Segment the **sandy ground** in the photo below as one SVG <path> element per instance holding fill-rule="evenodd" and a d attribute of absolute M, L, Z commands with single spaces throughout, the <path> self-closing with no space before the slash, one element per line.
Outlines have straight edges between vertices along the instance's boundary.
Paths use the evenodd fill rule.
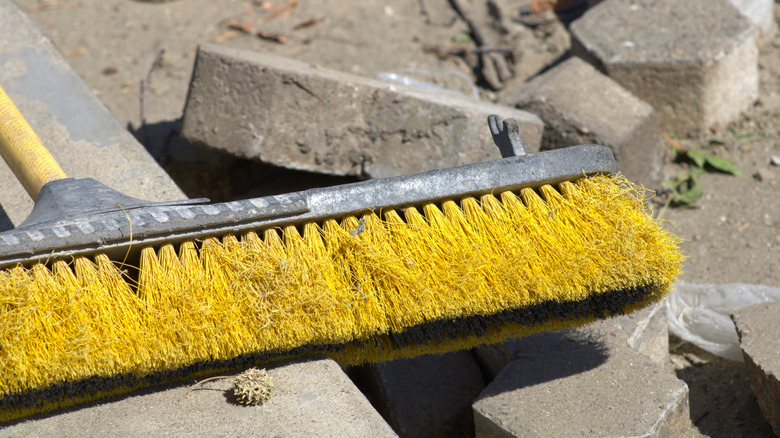
<path fill-rule="evenodd" d="M 491 100 L 498 95 L 474 77 L 468 58 L 454 56 L 440 57 L 425 50 L 431 46 L 448 47 L 468 34 L 470 28 L 446 0 L 400 0 L 393 2 L 296 1 L 180 0 L 171 1 L 91 0 L 17 0 L 68 59 L 72 66 L 122 123 L 137 134 L 190 197 L 205 195 L 219 201 L 257 192 L 261 184 L 268 192 L 298 189 L 307 184 L 329 184 L 341 181 L 296 173 L 290 174 L 189 147 L 176 137 L 197 45 L 204 42 L 279 54 L 336 69 L 376 78 L 391 73 L 423 80 Z M 773 156 L 780 165 L 780 66 L 780 36 L 762 45 L 760 63 L 761 97 L 754 107 L 728 126 L 717 126 L 698 138 L 672 139 L 664 171 L 667 178 L 683 170 L 681 165 L 672 161 L 671 144 L 707 151 L 729 159 L 744 171 L 741 177 L 712 172 L 701 176 L 705 195 L 690 208 L 666 208 L 663 193 L 652 202 L 656 214 L 664 218 L 672 230 L 685 240 L 682 246 L 688 257 L 683 280 L 701 283 L 741 282 L 780 286 L 780 206 L 777 195 L 780 167 L 772 163 Z M 691 388 L 691 416 L 699 432 L 713 436 L 760 436 L 769 431 L 746 384 L 742 365 L 716 358 L 686 344 L 672 340 L 672 368 Z M 519 2 L 497 1 L 505 15 L 493 24 L 507 31 L 499 43 L 515 46 L 515 77 L 505 83 L 507 88 L 516 85 L 558 60 L 568 49 L 569 39 L 564 25 L 549 14 L 528 18 L 525 25 L 513 21 Z M 150 78 L 142 111 L 140 81 Z M 162 49 L 165 53 L 151 77 L 149 71 Z"/>

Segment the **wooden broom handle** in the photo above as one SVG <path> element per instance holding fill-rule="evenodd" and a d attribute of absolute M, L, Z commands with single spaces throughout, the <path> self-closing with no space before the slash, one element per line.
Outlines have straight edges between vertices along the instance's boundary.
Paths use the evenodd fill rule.
<path fill-rule="evenodd" d="M 38 194 L 45 183 L 68 177 L 38 137 L 3 89 L 0 86 L 0 154 L 33 200 L 37 199 Z"/>

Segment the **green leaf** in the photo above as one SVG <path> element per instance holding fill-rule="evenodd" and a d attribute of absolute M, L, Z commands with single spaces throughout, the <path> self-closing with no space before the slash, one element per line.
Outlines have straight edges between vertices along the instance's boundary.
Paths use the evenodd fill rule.
<path fill-rule="evenodd" d="M 678 193 L 674 194 L 672 198 L 672 202 L 677 205 L 690 205 L 695 203 L 699 199 L 703 196 L 703 190 L 700 184 L 696 184 L 692 189 L 682 193 Z"/>
<path fill-rule="evenodd" d="M 472 37 L 467 33 L 460 33 L 452 38 L 453 43 L 463 44 L 472 42 Z"/>
<path fill-rule="evenodd" d="M 707 162 L 707 156 L 708 154 L 702 151 L 698 150 L 688 150 L 686 153 L 687 157 L 694 162 L 695 165 L 700 168 L 704 167 L 705 162 Z"/>
<path fill-rule="evenodd" d="M 678 205 L 691 205 L 703 196 L 703 188 L 699 180 L 698 175 L 691 175 L 686 182 L 687 183 L 678 187 L 676 192 L 672 194 L 671 202 Z"/>
<path fill-rule="evenodd" d="M 691 167 L 690 168 L 674 177 L 662 182 L 661 186 L 671 192 L 669 200 L 673 206 L 687 206 L 694 203 L 703 196 L 703 188 L 698 177 L 705 172 L 703 168 Z"/>
<path fill-rule="evenodd" d="M 706 160 L 707 164 L 720 171 L 731 174 L 737 176 L 741 176 L 743 171 L 739 168 L 730 161 L 728 159 L 710 154 L 706 154 Z"/>
<path fill-rule="evenodd" d="M 738 135 L 734 138 L 737 140 L 758 140 L 763 138 L 766 136 L 762 133 L 748 133 L 746 134 Z"/>
<path fill-rule="evenodd" d="M 703 187 L 699 179 L 699 177 L 711 168 L 720 171 L 740 176 L 743 172 L 730 161 L 722 157 L 699 150 L 674 148 L 678 160 L 684 160 L 693 165 L 686 166 L 686 170 L 673 177 L 662 182 L 660 186 L 670 192 L 669 203 L 674 206 L 689 206 L 694 203 L 703 196 Z"/>
<path fill-rule="evenodd" d="M 676 178 L 670 178 L 660 183 L 661 188 L 671 190 L 677 189 L 676 188 L 679 183 L 679 180 Z"/>
<path fill-rule="evenodd" d="M 704 173 L 706 173 L 705 172 L 704 168 L 694 167 L 690 168 L 685 172 L 689 178 L 698 179 L 698 177 Z"/>

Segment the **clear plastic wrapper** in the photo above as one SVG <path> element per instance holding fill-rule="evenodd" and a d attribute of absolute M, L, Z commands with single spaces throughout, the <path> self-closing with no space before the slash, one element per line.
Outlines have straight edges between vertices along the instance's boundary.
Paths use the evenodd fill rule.
<path fill-rule="evenodd" d="M 707 351 L 719 356 L 736 361 L 744 361 L 735 327 L 729 316 L 731 312 L 740 308 L 763 302 L 780 301 L 780 288 L 758 285 L 738 283 L 721 285 L 678 282 L 668 296 L 665 303 L 670 332 L 682 339 L 692 343 Z"/>

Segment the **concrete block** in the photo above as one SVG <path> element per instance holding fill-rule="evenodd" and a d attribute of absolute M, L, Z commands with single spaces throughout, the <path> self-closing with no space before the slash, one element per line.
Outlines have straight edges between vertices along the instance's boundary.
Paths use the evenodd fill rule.
<path fill-rule="evenodd" d="M 4 437 L 53 436 L 145 436 L 164 437 L 215 436 L 247 437 L 254 436 L 281 437 L 305 436 L 340 437 L 392 437 L 396 435 L 342 371 L 336 363 L 328 358 L 268 368 L 274 387 L 271 397 L 264 405 L 246 406 L 235 403 L 231 393 L 232 379 L 217 380 L 200 385 L 187 397 L 191 384 L 107 402 L 85 409 L 74 410 L 45 418 L 10 426 L 0 433 Z"/>
<path fill-rule="evenodd" d="M 604 345 L 614 349 L 630 349 L 644 355 L 657 365 L 665 365 L 669 359 L 668 331 L 666 315 L 662 302 L 630 314 L 595 322 L 579 328 L 551 333 L 545 333 L 489 346 L 482 346 L 474 349 L 475 354 L 489 378 L 494 378 L 507 366 L 515 360 L 532 356 L 539 360 L 545 360 L 546 355 L 555 352 L 568 352 L 571 358 L 576 358 L 580 351 L 577 346 L 584 343 Z M 550 362 L 549 366 L 555 366 L 555 362 Z M 585 355 L 589 354 L 586 350 Z"/>
<path fill-rule="evenodd" d="M 662 144 L 657 115 L 652 106 L 640 99 L 581 59 L 574 56 L 528 82 L 502 94 L 501 102 L 539 115 L 545 124 L 541 149 L 552 149 L 582 144 L 600 144 L 612 148 L 619 170 L 634 182 L 651 185 L 659 182 L 663 156 Z"/>
<path fill-rule="evenodd" d="M 729 0 L 758 30 L 760 35 L 759 40 L 763 42 L 771 38 L 777 31 L 777 25 L 774 16 L 774 0 Z"/>
<path fill-rule="evenodd" d="M 461 96 L 382 82 L 326 69 L 282 57 L 203 44 L 199 49 L 184 113 L 182 136 L 194 143 L 224 150 L 240 156 L 279 166 L 335 175 L 348 175 L 370 178 L 391 176 L 500 158 L 498 150 L 493 144 L 486 121 L 488 115 L 493 113 L 518 119 L 521 135 L 529 151 L 538 150 L 542 129 L 540 118 L 525 112 L 475 100 Z"/>
<path fill-rule="evenodd" d="M 473 405 L 476 437 L 579 436 L 597 437 L 638 436 L 658 437 L 691 435 L 687 386 L 662 366 L 624 344 L 626 339 L 636 339 L 636 330 L 626 330 L 627 326 L 618 323 L 616 332 L 604 325 L 589 333 L 550 333 L 543 335 L 522 351 L 518 351 L 512 360 L 485 389 Z M 651 318 L 646 323 L 652 325 Z"/>
<path fill-rule="evenodd" d="M 734 119 L 754 103 L 758 95 L 758 80 L 756 30 L 746 18 L 727 0 L 715 0 L 704 2 L 696 0 L 605 0 L 589 10 L 571 25 L 572 53 L 587 60 L 638 97 L 651 104 L 658 113 L 662 130 L 685 135 L 700 133 L 717 123 L 724 124 Z"/>
<path fill-rule="evenodd" d="M 756 397 L 764 418 L 771 424 L 775 434 L 780 436 L 780 354 L 780 329 L 777 323 L 780 312 L 780 302 L 757 304 L 734 311 L 731 316 L 735 324 L 740 339 L 740 343 L 744 356 L 750 385 Z"/>
<path fill-rule="evenodd" d="M 361 367 L 356 373 L 358 384 L 369 397 L 374 405 L 399 436 L 404 437 L 436 437 L 473 436 L 474 429 L 471 405 L 485 386 L 479 366 L 470 352 L 463 351 L 446 354 L 420 357 Z"/>

